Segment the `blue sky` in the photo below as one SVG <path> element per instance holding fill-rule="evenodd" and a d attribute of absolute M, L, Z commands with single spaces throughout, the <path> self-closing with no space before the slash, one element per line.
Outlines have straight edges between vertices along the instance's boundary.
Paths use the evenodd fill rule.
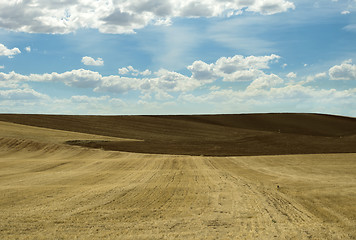
<path fill-rule="evenodd" d="M 188 0 L 183 1 L 155 0 L 49 0 L 0 0 L 0 113 L 98 114 L 191 114 L 214 113 L 287 112 L 313 112 L 346 115 L 356 117 L 356 0 L 319 0 L 315 1 L 297 0 L 217 0 L 202 1 Z"/>

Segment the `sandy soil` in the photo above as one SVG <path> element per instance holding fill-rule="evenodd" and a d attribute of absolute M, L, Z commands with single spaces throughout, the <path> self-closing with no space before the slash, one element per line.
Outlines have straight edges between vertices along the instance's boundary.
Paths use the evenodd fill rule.
<path fill-rule="evenodd" d="M 30 127 L 0 123 L 0 239 L 7 239 L 356 239 L 356 154 L 329 154 L 239 157 L 213 157 L 142 154 L 106 151 L 65 145 L 61 142 L 67 139 L 68 132 L 61 133 L 50 130 Z M 71 133 L 70 139 L 92 139 L 99 136 Z M 52 139 L 53 134 L 57 136 L 64 133 L 67 137 Z"/>

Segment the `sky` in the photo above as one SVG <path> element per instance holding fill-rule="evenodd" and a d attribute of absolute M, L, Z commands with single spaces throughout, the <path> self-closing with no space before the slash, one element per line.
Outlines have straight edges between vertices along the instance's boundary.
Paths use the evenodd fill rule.
<path fill-rule="evenodd" d="M 148 114 L 194 114 L 292 112 L 323 113 L 356 117 L 356 0 L 165 0 L 0 0 L 0 113 L 81 114 L 113 115 Z"/>

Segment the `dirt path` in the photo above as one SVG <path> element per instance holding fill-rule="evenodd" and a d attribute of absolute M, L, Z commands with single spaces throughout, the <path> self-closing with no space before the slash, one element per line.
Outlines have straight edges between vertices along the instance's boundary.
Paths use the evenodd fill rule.
<path fill-rule="evenodd" d="M 356 198 L 356 154 L 290 156 L 210 158 L 200 157 L 139 154 L 112 152 L 53 144 L 42 145 L 32 140 L 16 140 L 2 137 L 0 141 L 0 239 L 7 239 L 145 239 L 355 239 L 355 209 L 354 205 Z M 335 206 L 344 196 L 349 203 L 343 206 Z M 322 167 L 314 168 L 317 163 Z"/>

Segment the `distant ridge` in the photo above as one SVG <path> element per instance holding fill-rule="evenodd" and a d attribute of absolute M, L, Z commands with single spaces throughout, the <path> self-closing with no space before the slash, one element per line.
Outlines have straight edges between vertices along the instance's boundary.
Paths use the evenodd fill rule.
<path fill-rule="evenodd" d="M 221 156 L 258 155 L 301 154 L 326 153 L 341 153 L 356 152 L 356 119 L 348 117 L 320 114 L 292 113 L 270 113 L 268 114 L 238 114 L 216 115 L 157 115 L 135 116 L 92 116 L 72 115 L 0 114 L 0 121 L 2 121 L 47 128 L 108 136 L 145 140 L 141 142 L 119 142 L 82 140 L 74 139 L 67 143 L 87 147 L 102 148 L 108 150 L 113 150 L 146 153 Z"/>

